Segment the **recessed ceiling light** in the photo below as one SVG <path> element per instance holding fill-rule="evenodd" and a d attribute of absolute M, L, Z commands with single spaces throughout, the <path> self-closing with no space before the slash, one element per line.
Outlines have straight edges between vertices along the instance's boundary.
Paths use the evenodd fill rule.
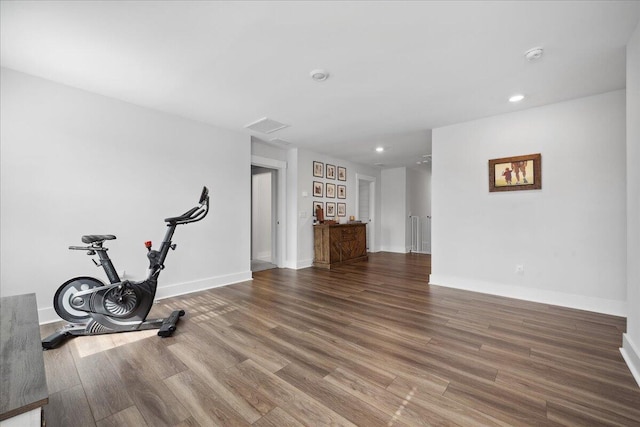
<path fill-rule="evenodd" d="M 329 75 L 329 74 L 326 70 L 322 69 L 316 69 L 312 71 L 311 71 L 310 75 L 312 79 L 318 82 L 322 82 L 328 79 Z"/>
<path fill-rule="evenodd" d="M 509 98 L 509 102 L 515 103 L 518 102 L 522 101 L 525 98 L 524 95 L 520 94 L 515 94 L 517 95 L 514 95 Z"/>
<path fill-rule="evenodd" d="M 382 147 L 378 147 L 375 149 L 377 153 L 378 151 L 379 153 L 384 151 L 384 148 Z"/>
<path fill-rule="evenodd" d="M 536 60 L 540 59 L 543 54 L 543 48 L 541 47 L 535 47 L 525 52 L 525 58 L 529 61 L 536 61 Z"/>

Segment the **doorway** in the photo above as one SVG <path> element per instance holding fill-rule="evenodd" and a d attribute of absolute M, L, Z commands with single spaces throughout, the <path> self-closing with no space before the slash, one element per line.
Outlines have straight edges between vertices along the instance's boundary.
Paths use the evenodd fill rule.
<path fill-rule="evenodd" d="M 251 182 L 251 272 L 277 268 L 276 227 L 275 221 L 277 217 L 276 211 L 277 197 L 277 171 L 273 169 L 252 165 L 251 172 L 252 177 Z"/>
<path fill-rule="evenodd" d="M 251 229 L 251 250 L 248 255 L 251 261 L 251 271 L 257 271 L 268 268 L 284 268 L 285 264 L 286 242 L 286 232 L 284 224 L 286 224 L 286 176 L 287 164 L 283 161 L 251 155 L 252 174 L 251 207 L 252 212 Z M 254 170 L 258 175 L 267 173 L 270 179 L 265 179 L 264 186 L 269 185 L 270 197 L 266 198 L 270 201 L 270 206 L 256 209 L 254 201 L 257 192 L 253 188 L 253 176 Z M 269 235 L 270 251 L 267 244 L 263 242 L 255 246 L 256 250 L 254 257 L 254 232 L 253 219 L 268 216 L 269 220 L 262 219 L 263 228 L 258 231 L 262 236 Z M 271 259 L 263 265 L 261 258 Z"/>
<path fill-rule="evenodd" d="M 366 240 L 367 252 L 373 252 L 375 247 L 375 178 L 368 176 L 356 174 L 356 196 L 357 200 L 356 207 L 356 219 L 366 224 Z"/>

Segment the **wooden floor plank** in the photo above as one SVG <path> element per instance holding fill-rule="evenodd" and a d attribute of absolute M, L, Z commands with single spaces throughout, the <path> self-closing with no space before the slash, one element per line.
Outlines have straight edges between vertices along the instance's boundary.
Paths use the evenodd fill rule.
<path fill-rule="evenodd" d="M 153 306 L 151 316 L 163 317 L 176 308 L 187 310 L 172 338 L 160 339 L 153 331 L 75 338 L 60 348 L 45 353 L 51 403 L 44 408 L 48 426 L 167 425 L 185 427 L 221 425 L 286 426 L 309 425 L 408 426 L 432 425 L 489 426 L 534 425 L 640 425 L 640 390 L 618 350 L 626 327 L 625 318 L 429 285 L 430 255 L 378 253 L 369 255 L 369 260 L 328 270 L 310 268 L 298 270 L 276 269 L 254 273 L 254 280 L 163 300 Z M 54 325 L 41 326 L 43 336 L 54 330 Z"/>
<path fill-rule="evenodd" d="M 59 391 L 67 389 L 81 384 L 75 364 L 68 345 L 53 351 L 44 351 L 43 356 L 47 381 L 47 385 L 49 394 L 53 394 Z"/>
<path fill-rule="evenodd" d="M 269 404 L 263 412 L 255 407 L 240 394 L 226 384 L 224 373 L 224 368 L 209 362 L 215 358 L 215 354 L 207 353 L 202 353 L 195 349 L 190 348 L 181 344 L 177 344 L 169 348 L 189 367 L 190 372 L 194 374 L 206 383 L 208 387 L 248 422 L 253 423 L 272 408 Z M 268 401 L 268 399 L 260 399 L 260 402 Z"/>
<path fill-rule="evenodd" d="M 266 394 L 280 407 L 303 424 L 320 425 L 328 425 L 355 426 L 355 425 L 320 402 L 312 398 L 302 391 L 275 375 L 263 369 L 259 366 L 249 359 L 235 367 L 246 380 L 254 384 L 262 391 Z"/>
<path fill-rule="evenodd" d="M 277 407 L 253 424 L 254 427 L 280 427 L 284 426 L 291 427 L 302 427 L 306 425 L 301 423 L 282 409 Z"/>
<path fill-rule="evenodd" d="M 61 427 L 76 426 L 91 427 L 96 425 L 95 421 L 88 402 L 82 385 L 78 385 L 49 395 L 49 403 L 43 407 L 47 427 Z"/>
<path fill-rule="evenodd" d="M 389 420 L 389 416 L 375 407 L 333 385 L 314 373 L 303 368 L 295 364 L 291 364 L 275 373 L 276 375 L 298 389 L 335 411 L 344 415 L 349 421 L 359 426 L 366 426 L 385 425 Z M 396 425 L 403 425 L 401 422 Z"/>
<path fill-rule="evenodd" d="M 131 398 L 131 401 L 148 424 L 155 427 L 172 426 L 181 422 L 190 416 L 189 412 L 175 398 L 171 391 L 162 380 L 148 375 L 134 363 L 129 363 L 132 359 L 127 359 L 120 362 L 122 380 Z"/>
<path fill-rule="evenodd" d="M 105 352 L 100 352 L 76 359 L 76 365 L 83 388 L 93 416 L 96 421 L 100 420 L 123 410 L 131 406 L 132 399 L 126 386 L 121 377 L 119 372 L 113 365 L 107 356 Z"/>
<path fill-rule="evenodd" d="M 149 426 L 136 406 L 132 406 L 115 414 L 101 420 L 96 423 L 96 427 L 125 427 L 129 426 L 144 427 Z"/>
<path fill-rule="evenodd" d="M 431 381 L 424 381 L 419 377 L 399 377 L 385 389 L 401 398 L 421 407 L 429 412 L 437 414 L 446 420 L 450 420 L 457 424 L 464 426 L 478 425 L 487 426 L 511 426 L 510 423 L 502 421 L 476 409 L 443 396 L 449 383 L 447 382 L 445 386 L 435 387 Z"/>
<path fill-rule="evenodd" d="M 387 425 L 407 424 L 412 426 L 451 425 L 460 425 L 453 421 L 442 417 L 434 412 L 430 411 L 411 403 L 407 398 L 399 397 L 384 388 L 380 387 L 353 373 L 345 369 L 339 368 L 324 378 L 331 384 L 342 389 L 368 404 L 377 408 L 385 413 L 388 418 Z"/>
<path fill-rule="evenodd" d="M 190 371 L 185 371 L 168 378 L 164 381 L 174 394 L 176 398 L 192 415 L 193 419 L 203 426 L 250 426 L 250 423 L 228 405 L 208 386 L 204 380 L 200 378 L 194 373 Z"/>

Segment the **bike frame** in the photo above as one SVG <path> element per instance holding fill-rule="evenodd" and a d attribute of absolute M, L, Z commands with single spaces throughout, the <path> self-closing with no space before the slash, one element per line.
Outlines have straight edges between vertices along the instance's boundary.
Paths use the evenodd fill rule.
<path fill-rule="evenodd" d="M 174 310 L 168 318 L 146 319 L 155 299 L 159 273 L 164 269 L 164 265 L 169 249 L 175 249 L 176 245 L 172 243 L 172 237 L 178 225 L 200 221 L 208 214 L 209 206 L 208 188 L 204 187 L 198 205 L 178 217 L 165 218 L 168 227 L 159 250 L 152 250 L 152 242 L 146 242 L 149 271 L 146 279 L 139 281 L 121 280 L 103 244 L 106 241 L 116 239 L 114 235 L 84 235 L 81 240 L 89 246 L 70 246 L 71 250 L 85 250 L 89 256 L 98 256 L 99 262 L 92 258 L 95 264 L 103 268 L 111 284 L 106 285 L 100 280 L 90 277 L 82 277 L 72 278 L 59 287 L 54 297 L 54 307 L 60 316 L 72 322 L 45 338 L 42 342 L 43 349 L 51 349 L 61 344 L 68 336 L 93 335 L 141 330 L 158 329 L 158 336 L 167 337 L 172 335 L 181 316 L 185 314 L 185 310 Z M 76 288 L 76 282 L 86 285 L 88 289 L 80 290 Z M 79 316 L 74 312 L 83 312 L 88 314 Z M 65 304 L 71 311 L 67 311 Z"/>
<path fill-rule="evenodd" d="M 162 269 L 164 269 L 164 262 L 168 254 L 169 249 L 175 249 L 176 245 L 172 244 L 172 238 L 177 225 L 190 223 L 199 221 L 207 215 L 209 208 L 208 190 L 204 187 L 200 202 L 200 206 L 191 209 L 180 216 L 165 219 L 168 227 L 160 247 L 159 251 L 151 249 L 150 242 L 149 243 L 147 256 L 150 262 L 148 275 L 146 280 L 138 283 L 141 284 L 152 279 L 157 280 Z M 93 255 L 97 254 L 100 262 L 93 262 L 98 266 L 102 266 L 106 274 L 110 284 L 120 284 L 122 281 L 117 272 L 110 257 L 107 255 L 108 248 L 103 247 L 103 241 L 92 243 L 89 247 L 70 246 L 69 249 L 74 250 L 87 250 L 89 255 Z"/>

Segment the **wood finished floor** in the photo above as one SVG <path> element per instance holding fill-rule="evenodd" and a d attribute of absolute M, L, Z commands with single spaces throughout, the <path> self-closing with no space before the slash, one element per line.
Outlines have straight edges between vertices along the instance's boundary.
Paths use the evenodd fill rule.
<path fill-rule="evenodd" d="M 271 270 L 255 273 L 253 281 L 160 301 L 151 312 L 160 317 L 179 307 L 188 311 L 173 337 L 161 340 L 154 331 L 75 338 L 60 348 L 44 352 L 50 400 L 44 411 L 48 426 L 207 426 L 218 425 L 267 427 L 343 425 L 347 426 L 496 425 L 640 425 L 640 391 L 618 351 L 626 319 L 617 317 L 427 285 L 430 262 L 429 255 L 377 253 L 370 256 L 369 261 L 335 269 Z M 48 335 L 57 325 L 43 325 L 42 336 Z"/>

